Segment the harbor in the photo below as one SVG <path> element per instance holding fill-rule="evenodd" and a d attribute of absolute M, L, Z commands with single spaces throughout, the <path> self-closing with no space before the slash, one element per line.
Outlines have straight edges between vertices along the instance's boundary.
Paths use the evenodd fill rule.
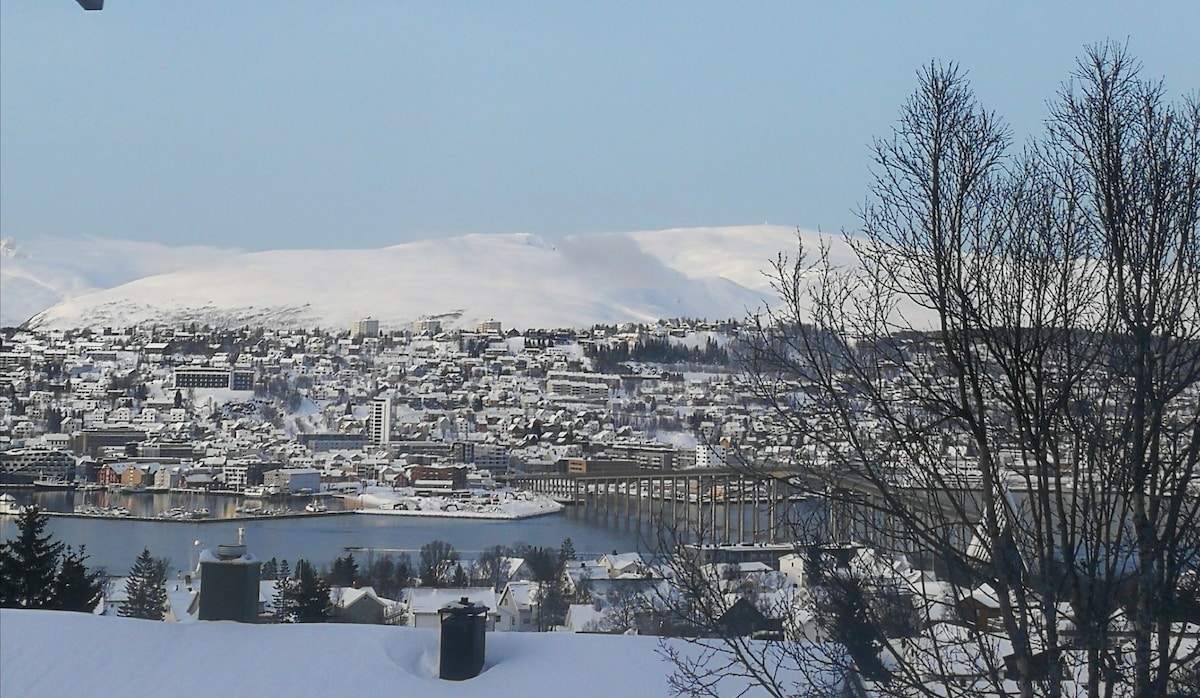
<path fill-rule="evenodd" d="M 157 515 L 153 516 L 133 515 L 119 508 L 92 511 L 88 510 L 67 512 L 53 511 L 45 511 L 47 515 L 54 518 L 99 519 L 109 519 L 152 522 L 169 524 L 173 523 L 186 524 L 207 524 L 237 521 L 260 520 L 264 518 L 279 519 L 286 519 L 352 515 L 360 512 L 353 510 L 314 512 L 299 510 L 274 511 L 266 514 L 243 513 L 233 517 L 217 518 Z"/>
<path fill-rule="evenodd" d="M 377 487 L 364 494 L 341 494 L 319 493 L 300 496 L 186 492 L 158 492 L 78 488 L 6 493 L 5 511 L 13 516 L 27 504 L 37 504 L 47 515 L 57 518 L 112 519 L 188 524 L 204 524 L 216 522 L 339 516 L 354 514 L 377 514 L 389 516 L 438 517 L 505 520 L 515 520 L 559 513 L 564 507 L 549 498 L 522 492 L 504 492 L 475 496 L 418 495 L 411 491 Z"/>
<path fill-rule="evenodd" d="M 564 538 L 571 538 L 580 554 L 646 549 L 644 533 L 624 519 L 596 515 L 585 507 L 568 507 L 559 515 L 508 520 L 422 515 L 366 514 L 344 508 L 333 510 L 339 501 L 332 499 L 330 512 L 282 517 L 217 518 L 182 522 L 139 516 L 114 518 L 77 516 L 62 512 L 52 515 L 45 530 L 70 546 L 86 546 L 88 565 L 119 573 L 129 569 L 143 548 L 170 560 L 171 576 L 194 567 L 196 554 L 204 547 L 235 538 L 241 526 L 257 557 L 296 560 L 302 557 L 322 566 L 352 549 L 415 550 L 433 540 L 447 541 L 467 557 L 495 545 L 515 546 L 525 544 L 557 548 Z M 17 534 L 14 516 L 0 516 L 0 539 L 9 539 Z"/>

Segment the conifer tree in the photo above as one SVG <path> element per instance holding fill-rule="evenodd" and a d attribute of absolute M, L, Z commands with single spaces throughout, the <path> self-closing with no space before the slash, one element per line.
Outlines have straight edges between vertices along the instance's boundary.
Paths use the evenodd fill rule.
<path fill-rule="evenodd" d="M 410 555 L 406 552 L 399 554 L 395 560 L 395 564 L 391 580 L 392 587 L 398 594 L 399 590 L 408 588 L 413 585 L 416 577 L 414 565 Z"/>
<path fill-rule="evenodd" d="M 68 546 L 62 553 L 60 566 L 54 585 L 51 607 L 58 610 L 82 612 L 92 612 L 104 593 L 103 570 L 89 570 L 84 563 L 87 558 L 84 545 L 76 551 Z"/>
<path fill-rule="evenodd" d="M 569 603 L 563 585 L 556 579 L 540 583 L 537 594 L 538 599 L 537 618 L 538 631 L 545 631 L 553 630 L 555 626 L 560 625 L 564 622 Z"/>
<path fill-rule="evenodd" d="M 365 575 L 367 585 L 374 587 L 379 594 L 385 597 L 392 598 L 391 593 L 395 568 L 395 562 L 391 555 L 385 554 L 371 564 Z"/>
<path fill-rule="evenodd" d="M 569 561 L 575 560 L 577 556 L 573 543 L 570 537 L 565 537 L 560 545 L 559 554 L 559 565 L 560 569 Z"/>
<path fill-rule="evenodd" d="M 352 586 L 360 579 L 360 573 L 358 565 L 351 553 L 344 557 L 335 558 L 329 577 L 329 583 L 333 586 Z"/>
<path fill-rule="evenodd" d="M 469 585 L 469 580 L 461 564 L 456 564 L 454 573 L 451 582 L 451 586 L 456 587 L 465 587 Z"/>
<path fill-rule="evenodd" d="M 301 558 L 296 564 L 294 576 L 290 579 L 280 580 L 277 584 L 277 591 L 275 599 L 276 615 L 282 622 L 304 623 L 323 622 L 327 617 L 330 604 L 330 587 L 316 572 L 307 560 Z"/>
<path fill-rule="evenodd" d="M 28 507 L 19 515 L 16 523 L 19 531 L 17 538 L 0 544 L 0 607 L 31 608 L 47 608 L 52 606 L 55 580 L 59 556 L 64 544 L 55 540 L 48 534 L 43 534 L 48 518 L 35 504 Z"/>
<path fill-rule="evenodd" d="M 162 620 L 165 615 L 167 600 L 165 585 L 166 579 L 166 560 L 152 557 L 148 549 L 144 549 L 142 554 L 136 560 L 128 578 L 125 587 L 127 599 L 118 612 L 119 616 L 153 620 Z"/>

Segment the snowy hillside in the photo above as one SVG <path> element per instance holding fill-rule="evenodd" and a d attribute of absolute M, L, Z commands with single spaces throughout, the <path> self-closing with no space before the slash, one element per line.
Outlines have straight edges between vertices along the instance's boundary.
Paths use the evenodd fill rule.
<path fill-rule="evenodd" d="M 477 235 L 420 241 L 374 250 L 285 250 L 240 254 L 196 255 L 196 265 L 69 298 L 32 318 L 31 326 L 46 328 L 126 326 L 142 321 L 195 322 L 224 326 L 266 324 L 285 327 L 344 327 L 364 316 L 376 317 L 384 328 L 399 328 L 424 317 L 439 317 L 447 327 L 472 327 L 477 321 L 494 318 L 508 327 L 586 327 L 596 323 L 645 322 L 680 316 L 712 318 L 741 317 L 773 296 L 761 272 L 779 252 L 794 252 L 796 230 L 782 226 L 749 226 L 573 236 L 549 241 L 529 234 Z M 845 247 L 838 241 L 834 256 L 847 259 Z M 815 247 L 817 234 L 803 234 Z"/>
<path fill-rule="evenodd" d="M 237 251 L 198 246 L 170 247 L 156 243 L 88 238 L 79 240 L 47 238 L 19 242 L 11 238 L 2 238 L 0 242 L 0 326 L 18 325 L 37 313 L 67 299 L 115 286 L 148 275 L 169 272 L 196 265 L 216 262 L 237 255 Z"/>
<path fill-rule="evenodd" d="M 170 696 L 174 698 L 210 698 L 214 696 L 485 696 L 493 698 L 570 695 L 574 698 L 670 695 L 667 679 L 672 667 L 656 653 L 657 637 L 489 632 L 483 673 L 462 683 L 438 680 L 438 632 L 411 628 L 330 624 L 308 625 L 244 625 L 228 622 L 175 624 L 61 612 L 8 610 L 0 612 L 0 694 L 7 698 L 29 698 L 45 696 Z M 733 677 L 718 684 L 717 696 L 759 696 L 764 692 L 741 693 L 745 682 Z M 689 654 L 695 651 L 681 641 L 668 641 Z"/>

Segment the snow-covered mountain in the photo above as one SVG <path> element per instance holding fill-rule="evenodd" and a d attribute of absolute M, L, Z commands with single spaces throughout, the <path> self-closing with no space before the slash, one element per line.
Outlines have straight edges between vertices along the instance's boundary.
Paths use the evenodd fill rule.
<path fill-rule="evenodd" d="M 7 237 L 0 239 L 0 326 L 11 326 L 20 324 L 35 314 L 63 301 L 153 274 L 160 274 L 198 265 L 216 263 L 236 255 L 239 251 L 197 246 L 173 247 L 151 242 L 88 238 L 73 240 L 52 237 L 19 241 Z"/>
<path fill-rule="evenodd" d="M 491 317 L 510 327 L 581 327 L 602 322 L 635 322 L 682 316 L 712 318 L 741 317 L 773 297 L 764 271 L 779 252 L 795 252 L 797 230 L 782 226 L 747 226 L 583 235 L 547 240 L 530 234 L 477 235 L 412 242 L 381 249 L 285 250 L 249 253 L 212 249 L 180 248 L 133 249 L 146 243 L 81 242 L 82 251 L 60 250 L 71 263 L 54 278 L 50 266 L 33 266 L 34 257 L 5 259 L 4 321 L 7 325 L 31 317 L 29 325 L 44 328 L 126 326 L 145 321 L 206 323 L 218 326 L 345 327 L 366 315 L 378 319 L 383 327 L 396 328 L 426 317 L 440 317 L 447 326 L 469 327 Z M 32 285 L 45 278 L 78 279 L 77 286 L 46 284 L 62 295 L 60 303 L 22 318 L 19 301 L 10 312 L 9 285 L 26 278 Z M 140 268 L 154 274 L 102 289 L 102 277 L 85 261 L 113 266 L 112 273 L 134 275 L 129 259 L 113 260 L 115 250 L 145 257 Z M 843 243 L 835 240 L 834 257 L 849 259 Z M 801 232 L 807 244 L 816 245 L 817 233 Z M 177 263 L 188 256 L 193 264 Z"/>

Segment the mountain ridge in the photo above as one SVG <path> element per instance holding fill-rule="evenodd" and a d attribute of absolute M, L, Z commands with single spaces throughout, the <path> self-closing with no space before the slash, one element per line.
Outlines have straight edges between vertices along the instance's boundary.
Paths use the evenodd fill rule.
<path fill-rule="evenodd" d="M 363 316 L 378 319 L 382 327 L 397 328 L 423 318 L 454 313 L 459 320 L 449 326 L 472 327 L 480 320 L 497 319 L 507 327 L 582 327 L 600 323 L 647 322 L 678 316 L 714 318 L 741 317 L 775 298 L 764 273 L 779 253 L 794 254 L 798 239 L 815 248 L 819 234 L 783 226 L 760 225 L 578 235 L 550 239 L 526 233 L 480 234 L 418 240 L 375 249 L 237 251 L 212 248 L 174 248 L 148 243 L 88 242 L 106 253 L 157 255 L 134 270 L 151 272 L 99 289 L 90 277 L 63 292 L 61 298 L 26 315 L 30 328 L 123 327 L 145 322 L 195 322 L 217 326 L 344 327 Z M 5 260 L 5 299 L 15 279 L 28 278 L 32 285 L 53 265 L 32 255 Z M 3 322 L 10 325 L 21 311 L 5 300 Z M 832 239 L 834 256 L 850 259 L 845 243 Z M 155 274 L 155 262 L 166 268 Z"/>

